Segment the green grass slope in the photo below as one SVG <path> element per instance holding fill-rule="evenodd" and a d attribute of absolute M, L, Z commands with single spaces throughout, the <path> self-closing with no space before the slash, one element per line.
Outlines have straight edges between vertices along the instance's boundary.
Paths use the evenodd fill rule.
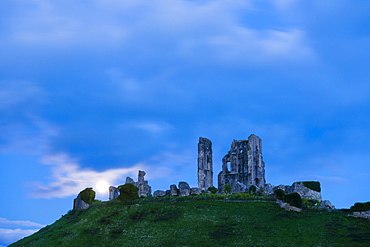
<path fill-rule="evenodd" d="M 370 246 L 370 221 L 347 216 L 345 212 L 331 212 L 309 211 L 299 213 L 285 211 L 272 202 L 235 202 L 213 201 L 189 201 L 187 202 L 156 202 L 127 205 L 116 203 L 101 203 L 84 211 L 71 211 L 53 224 L 42 229 L 38 232 L 11 245 L 11 247 L 22 246 L 177 246 L 334 246 Z"/>

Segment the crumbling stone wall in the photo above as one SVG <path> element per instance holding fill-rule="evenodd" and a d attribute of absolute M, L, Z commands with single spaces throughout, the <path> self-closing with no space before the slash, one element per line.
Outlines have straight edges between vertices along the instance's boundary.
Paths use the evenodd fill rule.
<path fill-rule="evenodd" d="M 111 186 L 109 188 L 109 200 L 113 200 L 117 198 L 119 195 L 119 189 L 117 187 Z"/>
<path fill-rule="evenodd" d="M 148 185 L 148 181 L 144 180 L 144 176 L 146 175 L 145 171 L 140 171 L 139 169 L 138 176 L 138 182 L 135 182 L 132 178 L 128 177 L 126 179 L 126 183 L 124 184 L 130 183 L 134 184 L 137 188 L 138 186 L 138 196 L 141 197 L 146 197 L 151 196 L 151 186 Z"/>
<path fill-rule="evenodd" d="M 262 187 L 266 184 L 265 177 L 265 164 L 262 158 L 262 140 L 257 136 L 252 134 L 248 138 L 248 140 L 233 140 L 230 151 L 226 154 L 222 160 L 222 170 L 218 176 L 218 186 L 220 190 L 223 190 L 224 185 L 229 184 L 232 188 L 232 192 L 236 191 L 238 182 L 247 185 L 254 185 L 258 187 Z"/>
<path fill-rule="evenodd" d="M 212 143 L 209 139 L 201 137 L 199 138 L 198 149 L 198 188 L 199 188 L 206 191 L 209 187 L 213 187 L 213 174 L 212 153 Z"/>

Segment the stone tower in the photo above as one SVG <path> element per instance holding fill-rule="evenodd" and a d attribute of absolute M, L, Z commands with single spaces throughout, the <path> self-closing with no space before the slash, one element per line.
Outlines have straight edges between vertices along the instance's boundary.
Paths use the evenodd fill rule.
<path fill-rule="evenodd" d="M 236 188 L 241 186 L 237 185 L 237 183 L 241 183 L 248 186 L 250 185 L 254 185 L 259 187 L 263 187 L 265 183 L 265 165 L 262 159 L 262 141 L 259 137 L 252 134 L 248 138 L 248 140 L 233 140 L 230 151 L 224 157 L 222 161 L 222 170 L 218 176 L 218 186 L 220 190 L 223 190 L 223 186 L 227 184 L 231 185 L 233 192 L 238 192 Z"/>
<path fill-rule="evenodd" d="M 213 174 L 212 153 L 212 143 L 209 139 L 200 137 L 199 139 L 198 148 L 198 187 L 203 190 L 207 190 L 209 187 L 213 187 Z"/>

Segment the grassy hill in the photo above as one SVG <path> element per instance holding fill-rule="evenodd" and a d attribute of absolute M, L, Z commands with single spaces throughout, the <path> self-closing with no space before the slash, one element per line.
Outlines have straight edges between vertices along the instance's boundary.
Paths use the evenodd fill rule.
<path fill-rule="evenodd" d="M 368 220 L 350 217 L 344 212 L 328 212 L 309 210 L 299 213 L 285 211 L 270 201 L 221 201 L 191 200 L 180 202 L 167 202 L 142 200 L 131 205 L 117 202 L 111 202 L 97 203 L 89 209 L 84 211 L 71 211 L 53 224 L 42 229 L 38 232 L 11 245 L 11 247 L 22 246 L 190 246 L 346 246 L 370 246 L 370 224 Z"/>

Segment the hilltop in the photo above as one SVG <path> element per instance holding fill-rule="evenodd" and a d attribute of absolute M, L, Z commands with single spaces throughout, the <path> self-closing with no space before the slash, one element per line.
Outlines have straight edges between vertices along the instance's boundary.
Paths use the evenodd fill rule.
<path fill-rule="evenodd" d="M 51 225 L 44 228 L 34 234 L 11 245 L 11 247 L 24 246 L 347 246 L 370 246 L 370 225 L 368 220 L 348 216 L 348 212 L 305 209 L 299 213 L 284 210 L 264 196 L 240 200 L 234 195 L 229 197 L 225 196 L 222 201 L 218 198 L 213 198 L 208 195 L 201 196 L 148 198 L 144 198 L 131 202 L 124 202 L 115 200 L 107 202 L 94 202 L 88 210 L 72 210 Z"/>

